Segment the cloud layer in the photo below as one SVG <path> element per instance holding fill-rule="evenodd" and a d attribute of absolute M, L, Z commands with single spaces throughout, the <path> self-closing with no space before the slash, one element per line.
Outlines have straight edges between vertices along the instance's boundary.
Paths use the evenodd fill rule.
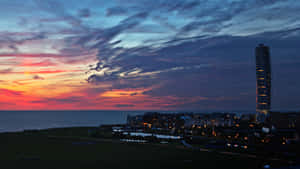
<path fill-rule="evenodd" d="M 52 109 L 163 109 L 186 110 L 206 110 L 210 111 L 219 110 L 244 110 L 255 111 L 255 71 L 254 48 L 261 42 L 271 47 L 273 80 L 273 110 L 296 109 L 300 106 L 295 100 L 299 100 L 300 91 L 296 86 L 300 86 L 300 80 L 294 78 L 299 72 L 300 61 L 298 44 L 300 40 L 300 16 L 294 14 L 300 10 L 300 3 L 296 0 L 212 0 L 159 0 L 155 1 L 143 0 L 86 1 L 30 0 L 25 4 L 18 1 L 0 1 L 0 42 L 0 89 L 4 96 L 0 101 L 4 103 L 12 102 L 5 109 L 14 109 L 18 104 L 20 109 L 50 109 L 49 104 L 53 105 Z M 22 15 L 16 15 L 12 9 L 20 11 Z M 12 96 L 19 93 L 18 98 Z M 46 91 L 53 90 L 52 94 Z"/>

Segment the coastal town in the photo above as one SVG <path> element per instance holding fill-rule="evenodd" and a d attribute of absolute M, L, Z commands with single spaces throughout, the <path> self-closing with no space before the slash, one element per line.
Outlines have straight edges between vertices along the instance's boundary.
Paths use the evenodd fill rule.
<path fill-rule="evenodd" d="M 300 0 L 110 0 L 0 0 L 0 169 L 129 169 L 300 169 L 300 80 L 299 76 L 300 72 Z"/>
<path fill-rule="evenodd" d="M 274 168 L 278 169 L 284 167 L 295 169 L 299 167 L 299 117 L 299 112 L 287 112 L 283 113 L 275 112 L 270 112 L 269 117 L 263 122 L 257 121 L 257 114 L 253 113 L 232 113 L 226 112 L 204 113 L 179 113 L 147 112 L 136 115 L 128 115 L 127 120 L 124 124 L 103 124 L 98 126 L 74 127 L 26 130 L 22 132 L 10 132 L 0 134 L 1 142 L 3 146 L 3 151 L 12 153 L 0 156 L 3 159 L 8 161 L 2 164 L 5 166 L 11 166 L 11 160 L 17 160 L 19 163 L 14 163 L 12 168 L 19 168 L 24 165 L 33 163 L 40 167 L 46 163 L 53 168 L 53 164 L 50 164 L 49 160 L 73 159 L 79 159 L 72 162 L 72 168 L 81 168 L 81 165 L 88 166 L 93 169 L 100 165 L 110 168 L 122 168 L 125 160 L 127 164 L 133 168 L 143 167 L 148 168 L 155 168 L 156 162 L 145 166 L 144 162 L 150 160 L 159 161 L 159 165 L 167 166 L 169 168 L 197 168 L 200 160 L 202 168 L 241 168 L 241 167 L 250 169 L 257 168 Z M 69 163 L 65 161 L 63 166 L 70 167 Z M 112 157 L 116 162 L 111 162 Z"/>
<path fill-rule="evenodd" d="M 256 112 L 251 113 L 239 112 L 191 113 L 168 113 L 148 112 L 143 114 L 127 117 L 127 123 L 124 125 L 119 125 L 108 127 L 100 127 L 101 130 L 111 131 L 112 137 L 120 139 L 120 141 L 125 142 L 147 143 L 147 142 L 164 144 L 173 143 L 178 143 L 183 145 L 188 148 L 211 151 L 214 150 L 225 150 L 229 152 L 235 152 L 259 155 L 275 158 L 286 158 L 290 160 L 299 157 L 300 147 L 300 112 L 280 112 L 272 111 L 271 106 L 271 72 L 270 51 L 269 47 L 263 44 L 259 44 L 255 49 L 256 63 Z M 102 136 L 99 133 L 94 136 Z"/>
<path fill-rule="evenodd" d="M 295 157 L 299 154 L 300 114 L 296 112 L 285 113 L 275 112 L 271 112 L 269 118 L 264 122 L 258 122 L 256 114 L 234 113 L 166 113 L 149 112 L 141 115 L 131 116 L 127 116 L 127 123 L 123 125 L 114 125 L 109 127 L 104 125 L 99 128 L 100 131 L 109 128 L 113 138 L 118 138 L 121 142 L 150 143 L 158 143 L 162 144 L 175 143 L 179 143 L 188 148 L 202 148 L 216 150 L 222 150 L 249 153 L 262 154 L 269 154 L 275 157 L 280 156 Z M 95 137 L 98 135 L 94 133 Z"/>

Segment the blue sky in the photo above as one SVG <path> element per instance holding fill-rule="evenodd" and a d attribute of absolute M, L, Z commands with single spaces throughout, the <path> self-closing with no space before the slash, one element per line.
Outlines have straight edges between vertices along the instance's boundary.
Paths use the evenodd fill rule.
<path fill-rule="evenodd" d="M 4 93 L 0 101 L 0 105 L 5 105 L 3 109 L 13 109 L 17 106 L 21 109 L 50 109 L 49 104 L 55 105 L 52 109 L 134 109 L 207 110 L 211 111 L 218 110 L 232 111 L 237 110 L 255 111 L 255 65 L 254 48 L 261 42 L 271 47 L 272 67 L 272 93 L 273 97 L 272 104 L 273 110 L 299 110 L 300 91 L 298 87 L 300 82 L 296 77 L 300 72 L 299 44 L 300 40 L 300 2 L 296 0 L 136 0 L 113 0 L 109 1 L 91 0 L 82 1 L 74 0 L 63 1 L 57 0 L 0 0 L 0 72 L 2 76 L 0 80 L 0 92 Z M 47 92 L 50 88 L 56 91 L 50 94 Z"/>

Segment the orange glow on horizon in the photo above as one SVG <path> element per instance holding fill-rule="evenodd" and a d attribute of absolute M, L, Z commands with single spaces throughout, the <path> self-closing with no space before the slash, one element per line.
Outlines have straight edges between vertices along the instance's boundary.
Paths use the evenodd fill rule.
<path fill-rule="evenodd" d="M 9 62 L 9 64 L 0 65 L 0 70 L 2 70 L 2 75 L 0 79 L 0 110 L 64 110 L 89 109 L 94 110 L 98 109 L 109 110 L 149 110 L 153 109 L 168 110 L 187 103 L 207 99 L 202 97 L 178 97 L 170 95 L 168 96 L 152 96 L 146 93 L 147 92 L 160 87 L 161 84 L 156 84 L 146 88 L 111 89 L 113 82 L 108 81 L 98 85 L 89 84 L 86 80 L 89 75 L 84 73 L 89 70 L 86 62 L 74 62 L 66 63 L 58 57 L 61 56 L 54 54 L 0 54 L 0 57 L 3 62 Z M 88 64 L 92 64 L 95 62 L 88 60 Z"/>

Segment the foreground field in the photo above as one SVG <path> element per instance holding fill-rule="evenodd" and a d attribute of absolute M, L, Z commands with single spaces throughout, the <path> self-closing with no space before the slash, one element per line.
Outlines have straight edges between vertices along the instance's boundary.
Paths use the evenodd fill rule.
<path fill-rule="evenodd" d="M 262 168 L 265 162 L 265 160 L 227 155 L 223 155 L 213 152 L 206 152 L 194 151 L 175 144 L 169 145 L 137 144 L 120 143 L 116 141 L 103 140 L 99 139 L 89 139 L 84 135 L 89 128 L 79 128 L 81 129 L 55 130 L 51 130 L 35 132 L 15 133 L 6 133 L 0 134 L 0 152 L 1 168 L 9 169 L 10 168 L 23 168 L 27 167 L 32 168 L 50 169 L 51 168 L 90 169 L 103 168 L 107 169 L 112 168 L 131 168 L 129 169 L 141 168 L 158 169 L 156 168 L 172 169 L 181 168 L 179 169 L 200 168 L 229 168 L 248 169 Z M 77 137 L 75 133 L 79 133 Z"/>

